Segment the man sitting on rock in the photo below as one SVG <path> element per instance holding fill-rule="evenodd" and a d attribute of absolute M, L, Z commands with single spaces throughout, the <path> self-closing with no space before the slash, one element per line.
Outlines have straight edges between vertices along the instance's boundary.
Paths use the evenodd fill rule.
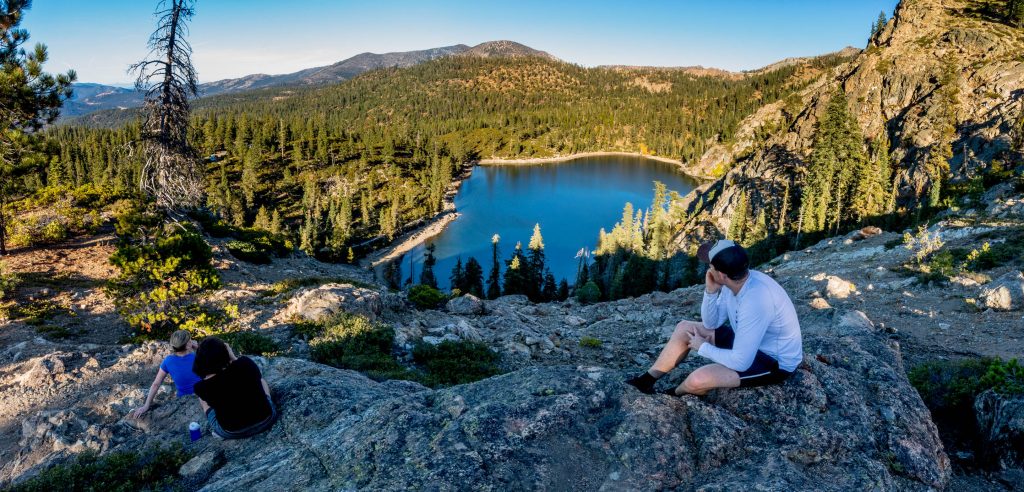
<path fill-rule="evenodd" d="M 705 278 L 705 290 L 701 307 L 702 322 L 681 321 L 649 371 L 627 381 L 644 393 L 653 394 L 656 381 L 681 363 L 692 350 L 714 362 L 692 372 L 678 388 L 672 388 L 665 392 L 674 396 L 684 393 L 703 395 L 712 389 L 757 386 L 781 383 L 791 375 L 802 360 L 802 339 L 795 308 L 785 290 L 769 275 L 748 269 L 748 256 L 743 248 L 728 240 L 704 243 L 698 250 L 698 259 L 709 266 Z"/>

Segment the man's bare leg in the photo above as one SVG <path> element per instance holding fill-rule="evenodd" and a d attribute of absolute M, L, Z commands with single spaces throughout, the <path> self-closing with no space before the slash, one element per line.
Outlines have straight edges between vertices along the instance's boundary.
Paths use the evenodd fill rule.
<path fill-rule="evenodd" d="M 681 321 L 676 326 L 670 339 L 663 348 L 658 358 L 649 371 L 652 375 L 658 377 L 669 372 L 679 365 L 686 357 L 690 350 L 689 345 L 691 334 L 696 331 L 710 343 L 714 343 L 714 330 L 707 330 L 701 322 L 687 321 Z"/>
<path fill-rule="evenodd" d="M 699 333 L 713 344 L 714 336 L 714 331 L 705 329 L 701 323 L 690 321 L 681 321 L 676 326 L 670 339 L 663 348 L 658 358 L 650 370 L 626 381 L 644 393 L 653 394 L 656 381 L 674 368 L 688 355 L 691 336 L 695 333 Z"/>
<path fill-rule="evenodd" d="M 738 372 L 716 363 L 701 367 L 691 373 L 680 386 L 676 388 L 676 394 L 681 394 L 686 393 L 701 396 L 714 389 L 723 388 L 732 388 L 739 387 L 741 382 Z"/>

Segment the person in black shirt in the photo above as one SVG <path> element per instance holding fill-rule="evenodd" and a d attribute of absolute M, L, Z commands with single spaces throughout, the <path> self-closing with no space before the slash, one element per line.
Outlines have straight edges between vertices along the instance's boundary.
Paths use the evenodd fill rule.
<path fill-rule="evenodd" d="M 271 428 L 277 417 L 277 411 L 270 397 L 269 388 L 259 369 L 253 361 L 245 356 L 238 358 L 226 343 L 215 337 L 208 337 L 201 342 L 196 352 L 193 372 L 203 379 L 194 385 L 194 391 L 199 398 L 212 432 L 225 439 L 239 439 L 253 436 Z"/>

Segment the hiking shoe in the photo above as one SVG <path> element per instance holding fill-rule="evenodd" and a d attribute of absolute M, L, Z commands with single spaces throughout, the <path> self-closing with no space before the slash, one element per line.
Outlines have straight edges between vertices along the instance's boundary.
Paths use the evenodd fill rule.
<path fill-rule="evenodd" d="M 639 376 L 626 380 L 626 383 L 634 387 L 643 393 L 648 394 L 655 394 L 654 386 L 656 379 L 648 373 L 645 372 Z"/>
<path fill-rule="evenodd" d="M 682 396 L 676 393 L 677 386 L 672 386 L 662 392 L 663 394 L 668 395 L 673 397 L 677 397 Z"/>

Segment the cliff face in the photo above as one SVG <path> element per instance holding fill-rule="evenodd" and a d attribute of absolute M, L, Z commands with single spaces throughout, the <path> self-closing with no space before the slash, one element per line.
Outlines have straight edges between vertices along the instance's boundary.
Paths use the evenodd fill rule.
<path fill-rule="evenodd" d="M 777 219 L 786 186 L 798 191 L 811 153 L 816 126 L 836 88 L 842 88 L 866 139 L 875 140 L 887 135 L 901 204 L 912 204 L 926 192 L 929 182 L 924 164 L 948 117 L 945 101 L 954 93 L 950 111 L 954 128 L 950 177 L 953 181 L 970 176 L 1010 150 L 1011 128 L 1023 110 L 1021 100 L 1024 84 L 1024 31 L 999 23 L 974 2 L 961 0 L 905 0 L 897 8 L 893 18 L 857 58 L 826 73 L 801 93 L 798 101 L 781 102 L 766 106 L 745 120 L 735 142 L 716 144 L 698 161 L 688 165 L 689 173 L 713 177 L 715 170 L 730 169 L 722 177 L 696 190 L 683 203 L 698 219 L 689 226 L 690 231 L 712 227 L 724 232 L 741 193 L 745 192 L 753 208 Z M 793 192 L 787 214 L 795 216 L 793 199 L 800 195 Z M 769 136 L 758 138 L 758 130 L 771 129 Z"/>

